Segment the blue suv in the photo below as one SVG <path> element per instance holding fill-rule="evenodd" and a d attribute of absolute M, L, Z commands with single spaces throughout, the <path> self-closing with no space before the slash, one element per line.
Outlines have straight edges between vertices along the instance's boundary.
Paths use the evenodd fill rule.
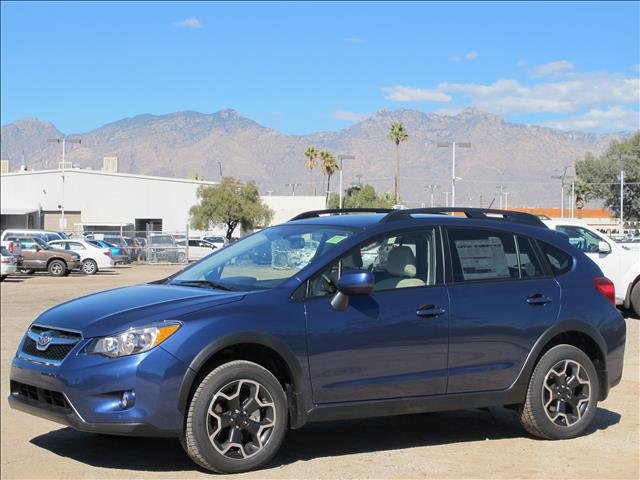
<path fill-rule="evenodd" d="M 200 466 L 216 472 L 242 472 L 264 465 L 278 450 L 288 428 L 298 429 L 308 422 L 503 405 L 517 410 L 526 431 L 545 439 L 566 439 L 582 434 L 594 418 L 598 404 L 621 379 L 626 332 L 625 321 L 616 309 L 613 285 L 590 259 L 571 245 L 565 235 L 546 228 L 536 216 L 516 212 L 474 209 L 371 210 L 309 211 L 286 223 L 259 231 L 162 280 L 89 295 L 54 307 L 40 315 L 27 331 L 12 362 L 9 400 L 11 407 L 83 430 L 106 434 L 178 437 L 189 456 Z"/>

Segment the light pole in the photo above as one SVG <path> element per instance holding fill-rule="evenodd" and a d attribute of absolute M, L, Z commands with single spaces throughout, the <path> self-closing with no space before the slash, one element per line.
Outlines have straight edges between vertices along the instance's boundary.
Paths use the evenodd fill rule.
<path fill-rule="evenodd" d="M 303 185 L 301 184 L 303 183 L 285 183 L 287 184 L 283 184 L 287 187 L 291 187 L 292 189 L 292 196 L 295 196 L 295 188 Z"/>
<path fill-rule="evenodd" d="M 66 230 L 65 211 L 65 173 L 66 163 L 65 159 L 66 149 L 66 143 L 71 143 L 80 144 L 82 139 L 68 139 L 64 136 L 60 138 L 48 139 L 47 140 L 48 143 L 57 143 L 62 145 L 62 156 L 61 169 L 62 191 L 62 200 L 60 206 L 61 211 L 60 226 L 62 230 Z"/>
<path fill-rule="evenodd" d="M 219 160 L 218 162 L 219 170 L 220 179 L 222 180 L 223 176 L 222 168 L 222 164 Z"/>
<path fill-rule="evenodd" d="M 449 191 L 445 192 L 441 192 L 445 195 L 445 207 L 449 207 L 449 196 L 451 192 L 447 192 Z"/>
<path fill-rule="evenodd" d="M 624 169 L 624 164 L 625 160 L 632 160 L 633 156 L 620 154 L 618 155 L 620 167 L 620 218 L 621 232 L 624 233 L 624 178 L 625 174 Z"/>
<path fill-rule="evenodd" d="M 434 196 L 435 190 L 439 188 L 439 185 L 431 184 L 427 185 L 424 187 L 427 188 L 430 190 L 430 207 L 434 207 Z"/>
<path fill-rule="evenodd" d="M 565 183 L 567 172 L 568 169 L 572 167 L 572 165 L 571 164 L 564 167 L 563 172 L 561 175 L 554 175 L 550 178 L 560 179 L 561 181 L 561 218 L 564 218 L 564 207 L 565 187 Z"/>
<path fill-rule="evenodd" d="M 457 180 L 461 180 L 461 178 L 457 177 L 455 173 L 456 165 L 456 147 L 465 148 L 470 148 L 472 143 L 466 142 L 453 142 L 438 142 L 436 147 L 447 147 L 452 146 L 452 166 L 451 189 L 451 206 L 455 208 L 455 183 Z"/>
<path fill-rule="evenodd" d="M 339 208 L 342 209 L 343 207 L 343 160 L 351 160 L 355 159 L 355 155 L 338 155 L 339 167 Z"/>
<path fill-rule="evenodd" d="M 504 185 L 500 185 L 496 187 L 500 194 L 499 204 L 499 208 L 502 209 L 506 209 L 503 202 L 503 198 L 505 194 L 505 189 Z"/>

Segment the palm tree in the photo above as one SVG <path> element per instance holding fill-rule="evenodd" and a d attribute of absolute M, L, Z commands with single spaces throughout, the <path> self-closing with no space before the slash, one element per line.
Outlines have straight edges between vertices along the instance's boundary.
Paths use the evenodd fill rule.
<path fill-rule="evenodd" d="M 318 151 L 315 146 L 311 145 L 305 150 L 304 154 L 307 158 L 305 163 L 309 171 L 309 189 L 313 188 L 314 195 L 318 194 L 317 193 L 313 179 L 313 170 L 317 165 Z"/>
<path fill-rule="evenodd" d="M 399 148 L 400 143 L 408 140 L 409 136 L 407 131 L 403 125 L 399 122 L 393 122 L 388 133 L 387 138 L 396 144 L 396 165 L 395 188 L 395 203 L 400 204 L 400 171 Z"/>
<path fill-rule="evenodd" d="M 320 168 L 323 174 L 327 176 L 327 184 L 326 197 L 325 204 L 328 205 L 329 197 L 330 185 L 330 181 L 331 177 L 339 168 L 336 157 L 327 150 L 323 150 L 319 152 L 319 157 L 321 161 Z"/>

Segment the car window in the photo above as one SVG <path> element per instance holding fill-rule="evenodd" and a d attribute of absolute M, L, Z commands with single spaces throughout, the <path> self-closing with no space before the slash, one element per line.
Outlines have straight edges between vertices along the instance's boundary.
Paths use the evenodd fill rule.
<path fill-rule="evenodd" d="M 605 240 L 592 232 L 582 227 L 565 225 L 558 225 L 555 229 L 566 234 L 569 236 L 569 240 L 572 245 L 584 252 L 591 253 L 599 253 L 599 243 Z"/>
<path fill-rule="evenodd" d="M 83 250 L 86 248 L 81 243 L 77 242 L 66 242 L 66 248 L 69 250 Z"/>
<path fill-rule="evenodd" d="M 28 249 L 26 250 L 35 249 L 37 244 L 35 240 L 32 238 L 24 238 L 12 237 L 7 239 L 19 243 L 22 249 Z"/>
<path fill-rule="evenodd" d="M 520 278 L 514 235 L 506 233 L 480 229 L 460 228 L 449 228 L 448 234 L 452 260 L 454 282 L 481 280 L 488 280 Z"/>
<path fill-rule="evenodd" d="M 530 239 L 518 236 L 517 239 L 519 259 L 521 278 L 528 278 L 541 277 L 545 275 L 544 270 L 536 253 L 534 245 Z"/>
<path fill-rule="evenodd" d="M 545 242 L 538 241 L 539 246 L 547 260 L 550 267 L 554 275 L 560 275 L 570 271 L 573 265 L 573 257 L 564 251 Z"/>
<path fill-rule="evenodd" d="M 44 237 L 43 239 L 48 242 L 54 240 L 59 240 L 62 238 L 56 233 L 44 233 L 43 236 Z"/>
<path fill-rule="evenodd" d="M 339 278 L 346 271 L 356 269 L 368 270 L 374 273 L 376 291 L 435 285 L 437 277 L 436 246 L 436 237 L 434 229 L 397 233 L 380 238 L 351 250 L 317 274 L 309 281 L 308 297 L 331 295 L 336 292 Z"/>

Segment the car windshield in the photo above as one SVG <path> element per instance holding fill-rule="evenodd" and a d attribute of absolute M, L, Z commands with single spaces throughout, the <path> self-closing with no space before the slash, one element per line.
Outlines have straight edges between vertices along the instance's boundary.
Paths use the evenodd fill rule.
<path fill-rule="evenodd" d="M 225 290 L 249 291 L 274 288 L 295 274 L 310 263 L 317 261 L 329 253 L 343 240 L 353 234 L 356 230 L 320 225 L 282 225 L 268 228 L 234 243 L 188 268 L 171 279 L 171 284 L 181 284 L 214 288 Z"/>

